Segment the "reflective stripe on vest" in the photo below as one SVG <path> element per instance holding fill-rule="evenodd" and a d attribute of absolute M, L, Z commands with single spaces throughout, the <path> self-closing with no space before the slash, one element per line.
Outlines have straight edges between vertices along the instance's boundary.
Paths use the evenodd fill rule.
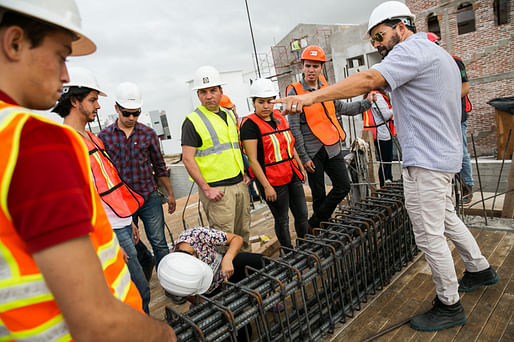
<path fill-rule="evenodd" d="M 213 146 L 210 147 L 203 150 L 196 150 L 195 156 L 200 157 L 223 152 L 224 151 L 239 148 L 239 143 L 231 142 L 220 144 L 219 136 L 218 135 L 212 124 L 202 111 L 196 108 L 194 112 L 198 114 L 200 118 L 206 127 L 209 133 L 212 140 Z M 229 117 L 236 123 L 234 118 L 226 112 L 227 116 L 227 121 Z"/>
<path fill-rule="evenodd" d="M 123 218 L 131 217 L 144 203 L 143 197 L 129 187 L 126 183 L 122 181 L 116 168 L 106 152 L 103 144 L 100 139 L 96 137 L 93 133 L 86 131 L 91 140 L 81 136 L 89 151 L 89 155 L 95 186 L 101 198 L 112 210 L 118 217 Z"/>
<path fill-rule="evenodd" d="M 290 182 L 294 173 L 298 176 L 300 180 L 303 180 L 303 175 L 300 171 L 299 167 L 294 157 L 294 138 L 291 132 L 288 124 L 285 118 L 276 110 L 274 110 L 272 119 L 278 120 L 276 129 L 272 127 L 269 123 L 254 113 L 247 116 L 247 118 L 255 123 L 258 127 L 261 134 L 260 138 L 263 146 L 264 164 L 264 172 L 269 183 L 273 186 L 278 186 L 286 184 Z"/>
<path fill-rule="evenodd" d="M 383 121 L 380 125 L 376 125 L 372 110 L 371 108 L 362 113 L 363 123 L 363 130 L 371 130 L 373 134 L 373 140 L 377 140 L 377 128 L 385 124 Z M 390 132 L 394 137 L 396 134 L 396 130 L 394 124 L 394 120 L 392 116 L 387 122 L 389 123 L 389 128 Z M 392 108 L 389 101 L 385 95 L 378 91 L 371 91 L 374 93 L 381 95 L 386 102 L 390 110 Z M 379 106 L 376 104 L 375 102 L 375 106 Z"/>
<path fill-rule="evenodd" d="M 335 106 L 333 100 L 320 103 L 316 103 L 310 106 L 302 108 L 308 125 L 313 134 L 325 145 L 329 146 L 345 140 L 346 135 L 337 118 L 335 112 Z M 303 87 L 302 82 L 297 82 L 289 85 L 294 88 L 297 94 L 300 95 L 308 93 Z M 321 89 L 328 85 L 323 75 L 320 75 L 318 82 Z"/>
<path fill-rule="evenodd" d="M 202 145 L 196 148 L 195 156 L 195 160 L 203 177 L 207 183 L 211 183 L 235 177 L 245 172 L 238 139 L 237 124 L 234 116 L 232 112 L 220 107 L 220 110 L 226 114 L 227 118 L 226 122 L 218 115 L 209 111 L 203 106 L 199 106 L 190 114 L 186 117 L 193 125 L 195 130 L 202 140 Z"/>
<path fill-rule="evenodd" d="M 124 262 L 120 248 L 101 205 L 100 199 L 94 188 L 90 176 L 90 165 L 82 139 L 71 129 L 34 114 L 28 113 L 21 107 L 13 106 L 0 101 L 0 139 L 3 145 L 0 151 L 0 205 L 0 340 L 37 341 L 70 341 L 71 337 L 58 307 L 25 243 L 21 238 L 14 226 L 8 210 L 7 199 L 13 172 L 17 164 L 21 133 L 27 121 L 32 120 L 42 127 L 53 130 L 53 134 L 60 135 L 67 139 L 77 161 L 77 167 L 84 180 L 89 186 L 90 193 L 85 196 L 89 201 L 91 223 L 94 230 L 89 236 L 101 263 L 105 278 L 114 296 L 142 311 L 141 299 L 137 290 L 131 282 L 127 267 Z"/>

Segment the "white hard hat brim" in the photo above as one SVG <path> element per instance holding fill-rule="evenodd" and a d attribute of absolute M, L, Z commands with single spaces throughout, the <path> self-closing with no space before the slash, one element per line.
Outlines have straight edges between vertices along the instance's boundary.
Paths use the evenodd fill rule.
<path fill-rule="evenodd" d="M 210 85 L 202 86 L 193 87 L 192 90 L 197 90 L 210 88 L 212 87 L 225 85 L 227 83 L 221 82 L 217 82 L 215 83 Z"/>
<path fill-rule="evenodd" d="M 72 32 L 76 36 L 72 44 L 72 52 L 69 56 L 82 56 L 91 54 L 96 51 L 96 46 L 94 42 L 83 33 L 80 27 L 80 16 L 78 19 L 78 26 L 70 22 L 70 18 L 53 12 L 49 9 L 43 8 L 39 2 L 34 1 L 34 3 L 26 2 L 20 5 L 16 0 L 2 0 L 0 3 L 0 8 L 2 8 L 23 14 L 53 25 L 63 28 Z M 72 18 L 75 13 L 70 12 L 69 13 Z M 77 15 L 79 15 L 77 9 Z"/>

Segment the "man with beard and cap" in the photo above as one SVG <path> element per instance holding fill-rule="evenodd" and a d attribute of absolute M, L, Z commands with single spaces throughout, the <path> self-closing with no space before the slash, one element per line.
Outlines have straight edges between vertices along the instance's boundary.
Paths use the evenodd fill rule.
<path fill-rule="evenodd" d="M 97 47 L 82 33 L 80 15 L 74 0 L 0 0 L 0 144 L 0 178 L 1 186 L 0 229 L 0 341 L 177 341 L 171 326 L 142 314 L 140 296 L 130 277 L 119 246 L 91 180 L 88 155 L 80 136 L 72 129 L 48 120 L 29 109 L 46 110 L 54 106 L 63 89 L 63 83 L 69 82 L 65 59 L 71 55 L 85 55 L 93 53 Z"/>
<path fill-rule="evenodd" d="M 286 104 L 286 110 L 294 114 L 315 103 L 344 98 L 350 98 L 375 89 L 386 87 L 390 91 L 395 109 L 397 132 L 403 155 L 403 182 L 406 208 L 412 223 L 417 245 L 424 253 L 431 270 L 437 294 L 432 309 L 411 319 L 411 328 L 426 331 L 436 331 L 465 324 L 466 317 L 457 292 L 470 292 L 481 286 L 495 284 L 500 279 L 481 252 L 473 236 L 457 215 L 452 200 L 452 181 L 454 174 L 460 171 L 462 158 L 462 137 L 459 114 L 460 110 L 461 80 L 458 68 L 452 58 L 445 50 L 429 41 L 426 33 L 415 33 L 414 16 L 405 4 L 395 1 L 387 1 L 374 8 L 369 20 L 368 31 L 372 44 L 385 59 L 366 71 L 354 74 L 332 86 L 303 95 L 284 98 L 276 101 Z M 466 270 L 463 277 L 458 280 L 446 236 L 453 242 L 464 263 Z"/>
<path fill-rule="evenodd" d="M 126 254 L 126 260 L 132 280 L 136 286 L 143 300 L 143 310 L 149 314 L 150 290 L 149 285 L 142 268 L 138 260 L 134 237 L 138 238 L 138 231 L 132 221 L 132 216 L 144 203 L 143 198 L 122 181 L 117 171 L 105 149 L 103 143 L 91 132 L 85 129 L 87 124 L 94 121 L 100 108 L 98 101 L 99 96 L 107 96 L 101 90 L 92 72 L 82 67 L 69 68 L 70 82 L 65 87 L 57 105 L 52 111 L 64 118 L 64 124 L 70 126 L 80 135 L 88 150 L 94 184 L 102 200 L 102 204 L 108 219 L 117 237 L 121 247 Z"/>

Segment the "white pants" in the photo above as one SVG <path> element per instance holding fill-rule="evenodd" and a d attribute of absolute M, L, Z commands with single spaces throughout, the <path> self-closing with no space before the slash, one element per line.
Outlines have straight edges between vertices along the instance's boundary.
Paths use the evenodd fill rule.
<path fill-rule="evenodd" d="M 451 196 L 452 191 L 451 180 L 455 174 L 433 171 L 417 167 L 403 168 L 403 178 L 405 201 L 406 208 L 412 223 L 416 244 L 424 253 L 431 270 L 438 298 L 445 304 L 450 305 L 455 303 L 459 300 L 458 283 L 450 249 L 447 243 L 445 235 L 455 244 L 456 248 L 464 263 L 466 270 L 472 272 L 480 271 L 489 267 L 489 263 L 482 254 L 474 238 L 468 229 L 456 214 Z"/>

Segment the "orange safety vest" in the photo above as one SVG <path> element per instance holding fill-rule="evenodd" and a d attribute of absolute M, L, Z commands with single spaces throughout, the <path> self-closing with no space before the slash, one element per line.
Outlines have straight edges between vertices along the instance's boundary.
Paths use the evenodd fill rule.
<path fill-rule="evenodd" d="M 54 123 L 38 115 L 29 113 L 23 108 L 0 101 L 0 139 L 2 146 L 0 153 L 0 180 L 1 184 L 0 237 L 0 341 L 12 341 L 16 340 L 31 341 L 71 341 L 72 338 L 57 304 L 25 243 L 20 236 L 12 221 L 7 205 L 10 183 L 17 161 L 21 133 L 27 120 L 36 120 L 39 125 L 52 129 L 65 137 L 73 148 L 83 178 L 90 185 L 91 207 L 91 221 L 94 231 L 89 236 L 100 260 L 107 284 L 115 297 L 142 312 L 142 302 L 138 290 L 131 281 L 128 269 L 123 259 L 121 249 L 104 211 L 99 197 L 95 190 L 90 177 L 90 166 L 85 147 L 77 133 L 70 128 Z"/>
<path fill-rule="evenodd" d="M 126 183 L 122 181 L 116 168 L 110 159 L 101 140 L 92 133 L 86 131 L 91 140 L 84 137 L 82 138 L 88 148 L 91 167 L 95 185 L 102 200 L 112 209 L 115 214 L 121 218 L 130 217 L 143 205 L 144 201 L 143 197 L 129 187 Z"/>
<path fill-rule="evenodd" d="M 383 125 L 386 123 L 381 123 L 380 125 L 376 125 L 375 122 L 373 114 L 371 108 L 361 114 L 363 115 L 363 129 L 366 130 L 371 130 L 373 133 L 373 139 L 376 140 L 377 128 L 378 127 Z M 394 124 L 394 120 L 392 116 L 391 119 L 387 121 L 389 124 L 390 129 L 390 133 L 394 136 L 396 135 L 396 130 Z M 373 93 L 376 93 L 381 95 L 384 99 L 388 105 L 390 109 L 392 108 L 390 103 L 386 96 L 380 92 L 378 91 L 373 91 Z"/>
<path fill-rule="evenodd" d="M 290 130 L 288 123 L 278 110 L 273 110 L 273 118 L 280 120 L 275 129 L 267 122 L 254 113 L 247 116 L 247 118 L 255 123 L 260 129 L 264 153 L 264 171 L 267 179 L 272 186 L 279 186 L 284 185 L 290 182 L 293 176 L 293 171 L 303 182 L 303 176 L 294 157 L 294 146 L 295 140 Z"/>
<path fill-rule="evenodd" d="M 310 106 L 303 108 L 308 125 L 314 135 L 325 145 L 329 146 L 345 140 L 346 135 L 335 114 L 335 106 L 333 100 L 320 103 L 316 103 Z M 293 87 L 298 95 L 308 93 L 302 86 L 301 82 L 296 82 L 288 86 L 286 90 L 286 95 L 292 87 Z M 320 75 L 318 81 L 321 89 L 329 85 L 323 75 Z"/>

